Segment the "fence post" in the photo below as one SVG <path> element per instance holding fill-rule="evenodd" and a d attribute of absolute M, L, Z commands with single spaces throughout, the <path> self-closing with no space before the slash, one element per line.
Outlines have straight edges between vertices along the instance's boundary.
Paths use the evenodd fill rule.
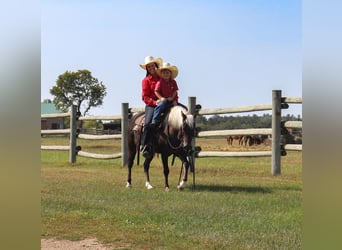
<path fill-rule="evenodd" d="M 77 126 L 76 121 L 77 123 L 77 118 L 76 109 L 77 109 L 76 105 L 72 105 L 71 107 L 70 116 L 70 143 L 69 158 L 69 162 L 72 163 L 72 164 L 76 162 L 76 142 Z"/>
<path fill-rule="evenodd" d="M 188 107 L 190 114 L 192 114 L 195 118 L 195 113 L 196 101 L 196 97 L 188 97 Z M 193 137 L 192 144 L 192 148 L 194 152 L 193 155 L 193 159 L 195 159 L 195 144 L 196 146 L 195 141 L 195 137 Z"/>
<path fill-rule="evenodd" d="M 188 97 L 188 107 L 190 114 L 192 114 L 194 117 L 194 129 L 196 129 L 195 122 L 196 103 L 196 97 Z M 192 155 L 193 171 L 193 186 L 195 189 L 195 147 L 196 143 L 195 140 L 195 135 L 192 140 L 192 146 L 191 144 L 192 150 Z"/>
<path fill-rule="evenodd" d="M 122 107 L 121 111 L 122 115 L 121 124 L 121 130 L 122 138 L 121 142 L 122 158 L 122 166 L 124 166 L 127 164 L 128 158 L 128 115 L 129 111 L 128 107 L 128 103 L 122 103 Z"/>
<path fill-rule="evenodd" d="M 281 173 L 281 156 L 280 147 L 281 125 L 281 90 L 273 90 L 272 93 L 272 173 L 275 177 L 275 175 L 280 175 Z"/>

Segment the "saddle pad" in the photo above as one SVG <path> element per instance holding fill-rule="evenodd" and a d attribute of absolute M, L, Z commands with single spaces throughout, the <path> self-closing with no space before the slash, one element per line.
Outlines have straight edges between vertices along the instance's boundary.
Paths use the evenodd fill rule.
<path fill-rule="evenodd" d="M 145 118 L 145 114 L 142 115 L 136 118 L 138 119 L 135 120 L 135 124 L 133 128 L 134 131 L 141 131 L 142 127 L 144 126 Z"/>

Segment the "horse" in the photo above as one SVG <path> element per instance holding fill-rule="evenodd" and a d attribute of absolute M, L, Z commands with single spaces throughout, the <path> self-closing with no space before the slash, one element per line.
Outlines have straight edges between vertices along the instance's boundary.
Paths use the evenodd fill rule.
<path fill-rule="evenodd" d="M 180 190 L 184 189 L 187 183 L 189 166 L 192 173 L 194 171 L 193 154 L 192 140 L 195 134 L 194 116 L 187 111 L 184 107 L 176 105 L 172 107 L 168 113 L 165 116 L 160 128 L 152 128 L 151 139 L 150 143 L 152 147 L 152 154 L 146 157 L 143 164 L 146 181 L 145 185 L 147 189 L 153 188 L 150 181 L 149 170 L 150 165 L 155 153 L 159 153 L 161 156 L 165 181 L 165 191 L 169 191 L 168 175 L 169 175 L 168 157 L 172 155 L 177 156 L 182 161 L 182 165 L 177 188 Z M 138 166 L 139 164 L 139 157 L 141 136 L 143 127 L 143 122 L 145 114 L 143 112 L 134 114 L 130 120 L 128 128 L 128 159 L 127 163 L 128 167 L 128 174 L 126 187 L 130 188 L 132 185 L 131 181 L 132 169 L 136 154 L 138 153 Z M 183 166 L 185 170 L 183 180 L 180 181 L 182 174 Z"/>
<path fill-rule="evenodd" d="M 245 136 L 241 135 L 236 135 L 234 136 L 228 136 L 227 139 L 227 144 L 229 145 L 233 145 L 234 138 L 236 140 L 238 140 L 238 145 L 242 145 L 243 137 Z"/>
<path fill-rule="evenodd" d="M 228 136 L 227 139 L 227 143 L 228 145 L 232 145 L 233 143 L 233 138 L 234 140 L 233 136 Z"/>

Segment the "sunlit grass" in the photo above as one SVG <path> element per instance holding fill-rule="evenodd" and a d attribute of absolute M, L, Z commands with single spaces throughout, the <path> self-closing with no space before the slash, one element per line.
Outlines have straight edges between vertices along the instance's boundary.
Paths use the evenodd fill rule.
<path fill-rule="evenodd" d="M 164 192 L 164 179 L 161 161 L 158 157 L 153 160 L 150 170 L 151 182 L 155 189 L 147 190 L 144 186 L 145 179 L 142 166 L 133 166 L 133 188 L 129 189 L 125 188 L 127 168 L 121 166 L 121 159 L 101 160 L 77 157 L 77 161 L 72 167 L 68 162 L 68 152 L 42 151 L 41 156 L 42 166 L 41 170 L 42 184 L 42 237 L 55 237 L 75 240 L 94 236 L 104 243 L 111 243 L 114 247 L 124 245 L 131 249 L 301 249 L 302 195 L 302 161 L 300 152 L 288 152 L 287 156 L 282 158 L 282 175 L 275 177 L 271 175 L 271 157 L 225 158 L 196 158 L 195 189 L 192 189 L 192 174 L 189 175 L 189 187 L 182 192 L 176 189 L 180 170 L 180 163 L 177 159 L 174 166 L 170 168 L 170 192 Z M 105 142 L 108 153 L 112 151 L 115 142 Z M 84 140 L 83 144 L 89 143 L 89 149 L 95 149 L 94 143 Z M 215 142 L 211 141 L 205 145 L 213 146 Z M 46 142 L 44 137 L 42 144 Z M 216 142 L 218 146 L 222 142 Z"/>

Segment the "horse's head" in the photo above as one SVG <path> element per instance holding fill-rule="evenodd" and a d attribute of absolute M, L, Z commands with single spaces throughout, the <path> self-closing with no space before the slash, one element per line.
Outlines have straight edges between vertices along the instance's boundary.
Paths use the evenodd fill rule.
<path fill-rule="evenodd" d="M 173 136 L 176 136 L 180 144 L 179 144 L 187 153 L 188 154 L 192 153 L 192 140 L 195 134 L 194 131 L 194 116 L 190 114 L 187 110 L 179 106 L 176 106 L 171 109 L 169 116 L 168 123 L 169 130 L 173 132 Z"/>
<path fill-rule="evenodd" d="M 194 126 L 194 116 L 188 113 L 182 113 L 183 115 L 183 124 L 182 128 L 183 142 L 183 147 L 186 151 L 188 154 L 192 153 L 192 142 L 194 135 L 195 137 Z"/>

